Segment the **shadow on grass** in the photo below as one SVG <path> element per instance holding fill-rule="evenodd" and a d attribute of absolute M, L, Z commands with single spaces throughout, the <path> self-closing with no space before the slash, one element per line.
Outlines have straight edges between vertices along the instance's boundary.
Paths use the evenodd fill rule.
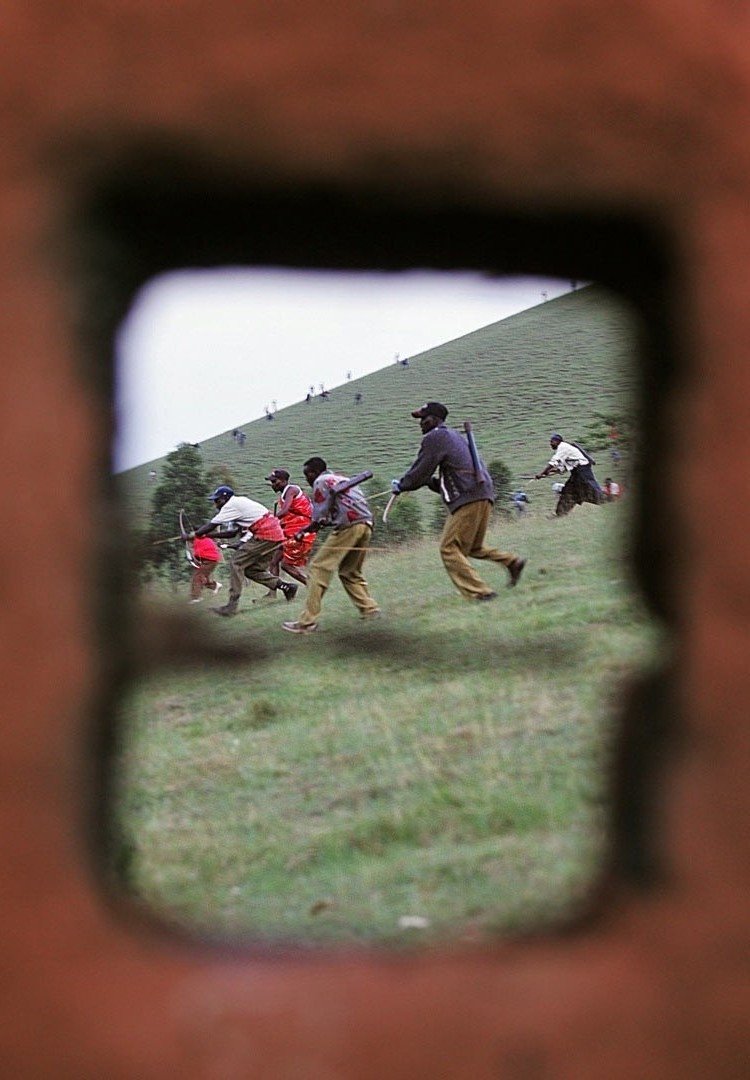
<path fill-rule="evenodd" d="M 369 627 L 365 630 L 355 630 L 345 634 L 331 633 L 326 635 L 326 654 L 345 660 L 376 658 L 390 668 L 404 671 L 425 666 L 453 673 L 484 670 L 491 664 L 500 671 L 506 667 L 557 669 L 564 668 L 578 659 L 582 652 L 573 642 L 561 640 L 558 634 L 542 634 L 520 640 L 499 637 L 493 641 L 472 642 L 469 635 L 459 636 L 454 632 L 439 632 L 421 631 L 417 634 Z"/>

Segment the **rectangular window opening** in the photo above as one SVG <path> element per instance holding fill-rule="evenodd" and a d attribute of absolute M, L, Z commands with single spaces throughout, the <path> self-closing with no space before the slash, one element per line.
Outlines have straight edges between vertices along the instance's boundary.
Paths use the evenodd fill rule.
<path fill-rule="evenodd" d="M 116 480 L 131 529 L 132 589 L 140 601 L 190 620 L 193 643 L 205 633 L 206 655 L 194 644 L 188 661 L 152 672 L 128 687 L 121 703 L 110 805 L 119 891 L 160 920 L 193 935 L 278 943 L 409 946 L 472 942 L 559 925 L 584 912 L 606 861 L 610 830 L 610 770 L 624 690 L 664 656 L 663 633 L 632 582 L 630 539 L 640 482 L 639 315 L 620 295 L 595 282 L 441 271 L 343 272 L 236 268 L 181 270 L 154 277 L 138 293 L 116 336 L 117 409 Z M 215 615 L 230 595 L 229 548 L 213 575 L 222 592 L 196 587 L 179 527 L 207 523 L 216 511 L 208 496 L 221 484 L 271 510 L 280 497 L 265 478 L 280 467 L 309 495 L 302 464 L 315 455 L 345 477 L 372 471 L 363 486 L 376 522 L 363 573 L 382 617 L 365 621 L 333 572 L 314 634 L 285 632 L 306 608 L 305 586 L 289 601 L 248 580 L 233 618 Z M 412 413 L 431 401 L 447 406 L 446 425 L 463 432 L 467 420 L 497 490 L 485 544 L 527 561 L 515 588 L 506 566 L 483 558 L 469 563 L 497 597 L 481 604 L 461 596 L 440 558 L 440 533 L 449 514 L 439 496 L 425 487 L 399 495 L 383 525 L 392 480 L 402 477 L 416 459 L 423 433 Z M 570 471 L 537 478 L 553 456 L 553 433 L 587 453 L 602 496 L 556 515 Z M 213 661 L 215 643 L 256 650 L 247 660 L 224 666 Z M 322 530 L 314 550 L 333 534 Z"/>

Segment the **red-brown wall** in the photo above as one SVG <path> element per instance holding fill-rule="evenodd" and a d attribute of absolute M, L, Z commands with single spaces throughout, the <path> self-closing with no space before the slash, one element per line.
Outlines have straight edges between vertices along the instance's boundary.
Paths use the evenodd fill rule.
<path fill-rule="evenodd" d="M 168 0 L 15 0 L 0 15 L 3 61 L 0 169 L 0 339 L 3 379 L 0 440 L 9 535 L 29 537 L 27 561 L 0 560 L 4 726 L 0 748 L 4 1008 L 0 1055 L 7 1076 L 102 1077 L 597 1077 L 746 1075 L 748 1056 L 748 979 L 750 567 L 747 556 L 750 368 L 750 16 L 744 4 L 693 0 L 548 0 L 512 5 L 489 0 L 340 0 L 321 4 Z M 651 470 L 679 513 L 661 517 L 661 540 L 669 555 L 677 677 L 670 708 L 676 733 L 655 758 L 636 759 L 656 774 L 656 791 L 635 827 L 659 837 L 665 869 L 649 886 L 615 869 L 596 916 L 562 936 L 397 959 L 368 954 L 300 957 L 197 949 L 143 928 L 101 897 L 87 826 L 95 749 L 90 720 L 124 645 L 96 630 L 95 524 L 109 508 L 103 480 L 110 420 L 90 368 L 108 359 L 87 306 L 108 301 L 85 277 L 95 265 L 107 279 L 107 256 L 92 250 L 89 228 L 99 194 L 123 167 L 138 190 L 145 147 L 192 162 L 210 189 L 214 174 L 289 191 L 313 185 L 344 194 L 376 190 L 404 213 L 452 205 L 479 214 L 601 215 L 647 222 L 660 241 L 670 283 L 667 323 L 679 371 L 653 417 Z M 652 694 L 632 706 L 642 728 L 665 723 Z"/>

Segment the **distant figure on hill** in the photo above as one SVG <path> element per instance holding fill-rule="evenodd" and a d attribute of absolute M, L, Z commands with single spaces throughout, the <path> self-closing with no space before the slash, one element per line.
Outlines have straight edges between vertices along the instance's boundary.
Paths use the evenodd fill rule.
<path fill-rule="evenodd" d="M 222 616 L 234 616 L 237 612 L 245 577 L 265 586 L 270 590 L 280 590 L 288 601 L 293 599 L 298 589 L 297 585 L 283 581 L 269 570 L 270 561 L 275 551 L 281 548 L 284 538 L 280 522 L 265 506 L 245 496 L 235 495 L 234 490 L 226 485 L 219 485 L 210 497 L 217 512 L 211 520 L 197 529 L 189 538 L 194 540 L 214 532 L 222 526 L 232 526 L 223 535 L 240 536 L 239 542 L 231 545 L 233 552 L 229 562 L 230 574 L 230 589 L 227 603 L 223 607 L 212 609 Z"/>
<path fill-rule="evenodd" d="M 310 564 L 305 608 L 295 622 L 283 622 L 283 629 L 296 634 L 308 634 L 317 630 L 323 598 L 335 571 L 348 596 L 357 608 L 362 619 L 377 618 L 381 610 L 369 593 L 363 570 L 373 526 L 373 517 L 366 498 L 359 485 L 337 493 L 336 489 L 347 483 L 348 478 L 330 471 L 323 457 L 308 458 L 303 467 L 305 478 L 312 488 L 313 517 L 305 532 L 316 532 L 324 525 L 333 525 L 333 532 L 320 548 Z"/>
<path fill-rule="evenodd" d="M 274 492 L 280 497 L 273 511 L 281 523 L 285 538 L 283 545 L 272 557 L 269 569 L 274 575 L 283 571 L 303 585 L 307 585 L 307 576 L 303 569 L 307 564 L 311 549 L 315 541 L 315 533 L 306 533 L 300 540 L 296 539 L 296 535 L 306 529 L 312 521 L 312 504 L 308 497 L 297 484 L 290 483 L 290 475 L 287 469 L 276 468 L 265 478 Z"/>
<path fill-rule="evenodd" d="M 482 460 L 474 457 L 467 439 L 457 431 L 444 425 L 449 410 L 440 402 L 428 402 L 410 414 L 419 420 L 423 436 L 418 455 L 410 469 L 398 480 L 392 480 L 392 492 L 413 491 L 425 486 L 440 494 L 449 512 L 440 539 L 440 555 L 449 577 L 462 596 L 473 601 L 490 601 L 498 595 L 479 576 L 468 562 L 468 558 L 488 560 L 504 565 L 510 574 L 509 587 L 517 585 L 526 561 L 515 554 L 483 546 L 495 496 L 492 480 Z"/>
<path fill-rule="evenodd" d="M 361 392 L 360 392 L 355 393 L 354 401 L 355 399 L 355 404 L 359 404 L 363 401 L 363 396 Z"/>
<path fill-rule="evenodd" d="M 560 493 L 555 512 L 556 516 L 563 516 L 569 513 L 575 505 L 580 505 L 585 502 L 600 506 L 605 500 L 605 496 L 593 473 L 592 466 L 596 462 L 576 444 L 564 441 L 560 433 L 553 433 L 550 438 L 550 446 L 554 454 L 544 469 L 535 475 L 537 480 L 554 473 L 570 472 L 570 476 Z"/>

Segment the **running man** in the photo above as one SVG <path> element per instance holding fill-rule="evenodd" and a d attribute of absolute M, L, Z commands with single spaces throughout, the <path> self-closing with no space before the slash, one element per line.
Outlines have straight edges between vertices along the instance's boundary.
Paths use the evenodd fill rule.
<path fill-rule="evenodd" d="M 323 458 L 315 456 L 305 462 L 303 468 L 306 479 L 312 488 L 313 519 L 305 531 L 316 532 L 324 525 L 334 526 L 332 532 L 310 562 L 306 605 L 296 621 L 283 622 L 283 628 L 292 633 L 307 634 L 317 630 L 323 597 L 336 571 L 347 594 L 357 608 L 362 619 L 374 618 L 380 615 L 380 610 L 375 600 L 370 596 L 363 572 L 363 566 L 372 533 L 373 517 L 364 494 L 357 485 L 342 492 L 336 490 L 349 482 L 347 477 L 331 472 Z"/>
<path fill-rule="evenodd" d="M 239 544 L 231 545 L 233 552 L 229 559 L 230 579 L 230 589 L 227 603 L 221 607 L 212 609 L 222 616 L 230 617 L 236 615 L 245 577 L 257 582 L 272 590 L 280 590 L 288 601 L 293 599 L 298 589 L 297 585 L 283 581 L 269 570 L 271 559 L 275 551 L 280 548 L 285 537 L 278 519 L 263 505 L 245 496 L 235 494 L 233 489 L 226 485 L 220 485 L 209 498 L 213 501 L 217 512 L 210 521 L 197 529 L 191 538 L 200 537 L 216 531 L 222 524 L 234 527 L 228 535 L 240 535 Z"/>
<path fill-rule="evenodd" d="M 483 462 L 478 459 L 476 468 L 468 442 L 460 432 L 445 425 L 448 409 L 440 402 L 429 402 L 410 414 L 419 420 L 423 437 L 417 458 L 408 471 L 391 485 L 393 493 L 412 491 L 425 486 L 440 494 L 449 512 L 440 539 L 440 555 L 449 577 L 462 596 L 473 601 L 491 601 L 498 595 L 479 576 L 468 562 L 468 558 L 494 561 L 505 566 L 509 574 L 508 588 L 516 585 L 527 561 L 514 554 L 483 546 L 495 496 L 492 480 Z"/>
<path fill-rule="evenodd" d="M 285 538 L 282 547 L 272 557 L 270 568 L 271 572 L 278 575 L 281 570 L 302 584 L 307 586 L 307 576 L 303 569 L 307 564 L 311 549 L 315 541 L 315 532 L 305 533 L 300 540 L 296 539 L 297 534 L 307 529 L 311 522 L 313 509 L 311 501 L 298 485 L 290 483 L 290 474 L 286 469 L 275 468 L 265 479 L 280 497 L 275 509 L 275 514 L 281 523 Z"/>
<path fill-rule="evenodd" d="M 576 444 L 564 441 L 561 434 L 554 432 L 549 439 L 553 455 L 544 469 L 535 476 L 537 480 L 554 473 L 570 472 L 570 477 L 563 486 L 559 496 L 555 512 L 556 516 L 565 516 L 576 506 L 585 502 L 599 505 L 605 502 L 605 496 L 593 473 L 592 466 L 595 462 Z"/>

